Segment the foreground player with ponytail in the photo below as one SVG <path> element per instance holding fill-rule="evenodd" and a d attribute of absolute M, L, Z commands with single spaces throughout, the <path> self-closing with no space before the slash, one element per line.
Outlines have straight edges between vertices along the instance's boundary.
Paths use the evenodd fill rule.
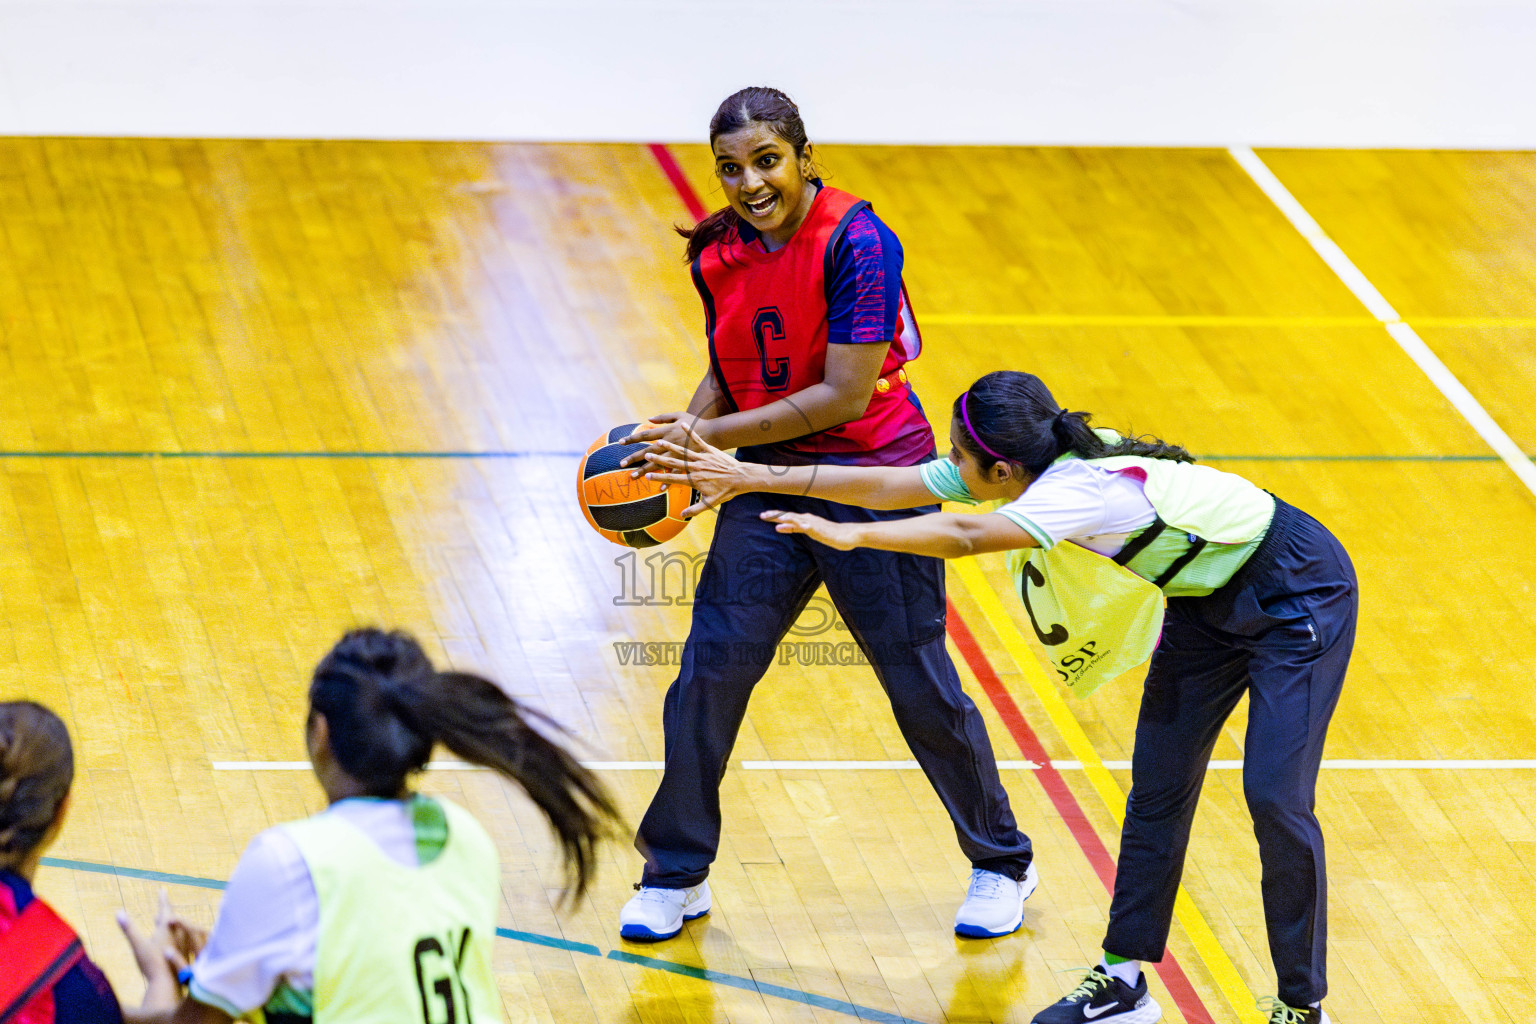
<path fill-rule="evenodd" d="M 1067 412 L 1033 374 L 998 372 L 984 376 L 954 402 L 949 460 L 898 468 L 810 467 L 773 469 L 739 462 L 692 437 L 690 450 L 671 443 L 651 460 L 670 469 L 651 478 L 692 484 L 702 496 L 689 515 L 748 491 L 801 495 L 885 509 L 917 507 L 935 499 L 1006 502 L 989 515 L 935 514 L 888 522 L 833 522 L 803 512 L 762 511 L 781 533 L 801 534 L 839 550 L 866 547 L 946 558 L 1053 546 L 1068 540 L 1113 560 L 1161 588 L 1168 599 L 1161 638 L 1148 669 L 1135 740 L 1132 774 L 1103 961 L 1064 999 L 1035 1016 L 1035 1024 L 1152 1024 L 1162 1013 L 1149 995 L 1138 961 L 1162 959 L 1198 796 L 1220 728 L 1244 693 L 1251 695 L 1243 782 L 1263 865 L 1263 904 L 1280 997 L 1270 1005 L 1270 1024 L 1326 1024 L 1326 879 L 1322 833 L 1312 806 L 1323 744 L 1352 649 L 1358 606 L 1356 575 L 1340 543 L 1313 518 L 1234 475 L 1198 466 L 1182 447 L 1092 430 L 1087 413 Z M 1022 595 L 1041 583 L 1016 568 Z"/>
<path fill-rule="evenodd" d="M 597 778 L 537 729 L 557 729 L 549 719 L 513 700 L 492 682 L 472 674 L 436 671 L 416 641 L 406 634 L 367 629 L 348 633 L 318 665 L 311 684 L 306 739 L 314 770 L 331 806 L 309 819 L 270 828 L 251 841 L 227 885 L 217 922 L 193 965 L 189 997 L 167 1020 L 213 1024 L 261 1010 L 268 1024 L 300 1024 L 308 1021 L 419 1024 L 422 1020 L 500 1021 L 502 1003 L 490 969 L 500 886 L 497 855 L 489 835 L 468 812 L 445 800 L 411 792 L 409 782 L 439 742 L 469 762 L 490 767 L 523 789 L 544 813 L 560 841 L 572 890 L 579 898 L 595 869 L 596 848 L 617 815 Z"/>

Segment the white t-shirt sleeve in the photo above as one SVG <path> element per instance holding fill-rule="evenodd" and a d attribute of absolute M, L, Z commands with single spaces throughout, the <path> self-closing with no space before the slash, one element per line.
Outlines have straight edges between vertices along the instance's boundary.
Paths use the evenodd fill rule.
<path fill-rule="evenodd" d="M 192 996 L 198 1001 L 224 1010 L 236 1017 L 265 1005 L 283 981 L 299 991 L 311 991 L 319 924 L 318 898 L 305 861 L 293 841 L 281 829 L 269 829 L 257 835 L 247 847 L 226 886 L 217 920 L 206 944 L 193 965 Z"/>
<path fill-rule="evenodd" d="M 1030 534 L 1042 548 L 1048 550 L 1061 541 L 1071 540 L 1110 556 L 1122 548 L 1126 535 L 1151 523 L 1156 515 L 1139 482 L 1097 467 L 1083 460 L 1072 459 L 1052 466 L 1039 476 L 1020 497 L 996 510 Z"/>

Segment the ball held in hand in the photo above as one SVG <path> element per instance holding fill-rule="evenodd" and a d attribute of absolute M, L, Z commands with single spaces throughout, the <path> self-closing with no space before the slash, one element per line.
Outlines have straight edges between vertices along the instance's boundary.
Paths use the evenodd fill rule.
<path fill-rule="evenodd" d="M 586 519 L 599 534 L 617 544 L 638 548 L 653 546 L 675 537 L 687 524 L 680 514 L 698 500 L 697 492 L 685 486 L 666 484 L 631 475 L 640 464 L 622 467 L 618 464 L 627 456 L 644 451 L 649 446 L 643 442 L 618 444 L 621 439 L 637 431 L 659 426 L 648 422 L 616 426 L 594 441 L 580 462 L 577 481 L 578 499 Z"/>

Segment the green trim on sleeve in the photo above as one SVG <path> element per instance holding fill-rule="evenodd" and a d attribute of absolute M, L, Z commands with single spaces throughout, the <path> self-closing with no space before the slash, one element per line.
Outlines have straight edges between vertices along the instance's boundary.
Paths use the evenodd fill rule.
<path fill-rule="evenodd" d="M 972 505 L 981 503 L 971 495 L 956 465 L 947 459 L 938 459 L 923 463 L 919 467 L 922 481 L 931 493 L 942 500 L 951 501 Z"/>
<path fill-rule="evenodd" d="M 994 511 L 1004 516 L 1026 531 L 1036 542 L 1040 548 L 1047 551 L 1055 546 L 1055 541 L 1024 514 L 1005 505 Z"/>
<path fill-rule="evenodd" d="M 273 995 L 262 1008 L 263 1018 L 281 1014 L 290 1020 L 299 1021 L 312 1021 L 314 1014 L 314 993 L 294 988 L 285 980 L 280 983 Z"/>

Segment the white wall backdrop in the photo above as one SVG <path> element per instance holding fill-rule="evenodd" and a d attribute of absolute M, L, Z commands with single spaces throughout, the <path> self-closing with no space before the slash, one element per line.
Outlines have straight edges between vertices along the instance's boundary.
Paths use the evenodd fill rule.
<path fill-rule="evenodd" d="M 743 84 L 777 84 L 800 100 L 813 136 L 824 141 L 1536 148 L 1536 0 L 1295 0 L 762 0 L 752 3 L 711 0 L 184 0 L 0 1 L 0 134 L 39 134 L 649 140 L 698 140 L 718 99 Z"/>

